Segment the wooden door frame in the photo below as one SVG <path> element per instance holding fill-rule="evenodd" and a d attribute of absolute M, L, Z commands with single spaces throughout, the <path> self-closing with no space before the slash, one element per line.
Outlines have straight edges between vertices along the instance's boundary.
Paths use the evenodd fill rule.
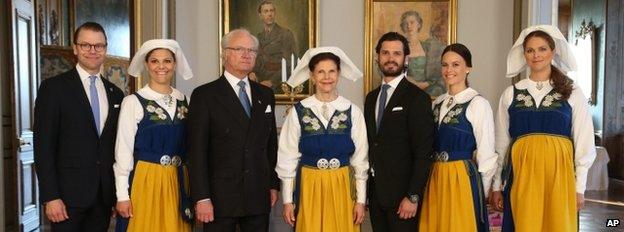
<path fill-rule="evenodd" d="M 5 228 L 5 204 L 4 175 L 4 171 L 0 171 L 0 185 L 2 188 L 0 191 L 0 209 L 4 209 L 0 213 L 0 228 Z M 8 56 L 6 55 L 8 43 L 6 42 L 0 44 L 0 76 L 8 76 L 7 73 L 8 62 L 6 61 Z M 0 17 L 0 41 L 7 41 L 8 29 L 7 16 L 3 17 Z M 4 144 L 3 135 L 5 133 L 0 133 L 0 167 L 4 168 L 4 153 L 2 145 Z M 4 98 L 4 93 L 2 84 L 0 81 L 0 102 L 3 102 Z M 7 8 L 8 7 L 7 0 L 0 0 L 0 6 Z M 0 107 L 0 117 L 2 113 L 2 109 Z M 0 131 L 2 131 L 1 122 L 0 123 Z"/>
<path fill-rule="evenodd" d="M 10 21 L 10 12 L 7 12 L 7 14 L 3 14 L 4 17 L 0 17 L 0 41 L 5 41 L 0 44 L 0 76 L 8 76 L 10 67 L 8 59 L 9 59 L 9 49 Z M 5 214 L 6 208 L 5 196 L 4 167 L 4 140 L 3 136 L 4 132 L 3 124 L 2 120 L 3 108 L 0 108 L 0 167 L 4 170 L 0 172 L 0 186 L 2 186 L 0 193 L 0 208 L 3 209 L 0 213 L 0 228 L 6 228 Z M 6 95 L 9 92 L 4 89 L 10 86 L 3 86 L 3 82 L 0 80 L 0 103 L 4 103 Z M 0 6 L 10 10 L 11 5 L 9 0 L 0 0 Z"/>

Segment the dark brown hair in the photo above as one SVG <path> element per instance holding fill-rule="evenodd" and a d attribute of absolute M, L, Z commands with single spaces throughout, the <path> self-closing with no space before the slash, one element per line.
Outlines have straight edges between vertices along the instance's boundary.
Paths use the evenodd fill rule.
<path fill-rule="evenodd" d="M 410 53 L 409 43 L 406 37 L 396 32 L 387 32 L 389 33 L 384 34 L 379 40 L 375 48 L 376 53 L 379 54 L 381 49 L 382 43 L 386 41 L 399 41 L 402 43 L 404 56 L 408 56 Z"/>
<path fill-rule="evenodd" d="M 170 53 L 173 58 L 174 62 L 176 61 L 176 56 L 174 52 L 166 48 L 157 48 L 150 50 L 145 56 L 145 62 L 149 62 L 148 61 L 153 51 L 158 50 L 165 50 L 169 52 L 170 52 Z"/>
<path fill-rule="evenodd" d="M 314 72 L 314 70 L 316 66 L 320 61 L 327 60 L 331 60 L 336 64 L 338 72 L 339 70 L 340 72 L 340 58 L 336 55 L 330 52 L 325 52 L 317 54 L 311 58 L 309 64 L 308 62 L 308 67 L 310 71 L 310 72 Z"/>
<path fill-rule="evenodd" d="M 571 94 L 573 89 L 573 81 L 568 77 L 560 70 L 551 64 L 551 70 L 550 79 L 552 82 L 554 90 L 558 93 L 562 95 L 562 99 L 567 100 Z M 555 42 L 553 38 L 549 34 L 545 32 L 540 30 L 536 30 L 528 34 L 525 38 L 523 42 L 523 48 L 525 48 L 527 43 L 530 38 L 537 37 L 541 38 L 547 41 L 547 43 L 550 48 L 554 53 L 555 47 Z"/>
<path fill-rule="evenodd" d="M 96 32 L 100 32 L 104 35 L 106 44 L 107 42 L 107 37 L 104 28 L 99 24 L 95 22 L 85 22 L 76 29 L 73 35 L 73 43 L 76 44 L 79 42 L 77 41 L 79 33 L 83 30 L 88 30 Z"/>

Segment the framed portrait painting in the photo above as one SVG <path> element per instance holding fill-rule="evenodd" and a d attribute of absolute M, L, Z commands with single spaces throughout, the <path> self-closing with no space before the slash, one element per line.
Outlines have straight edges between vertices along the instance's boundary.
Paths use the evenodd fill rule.
<path fill-rule="evenodd" d="M 441 76 L 440 56 L 446 45 L 456 42 L 457 0 L 366 0 L 365 46 L 365 71 L 364 90 L 365 94 L 380 85 L 382 74 L 376 61 L 377 57 L 375 46 L 380 37 L 387 32 L 397 32 L 405 36 L 408 40 L 411 52 L 407 57 L 407 79 L 425 91 L 433 98 L 446 92 L 446 88 Z"/>
<path fill-rule="evenodd" d="M 231 30 L 242 28 L 249 30 L 259 41 L 259 46 L 256 56 L 256 61 L 253 72 L 249 74 L 250 79 L 269 87 L 275 92 L 277 104 L 289 104 L 300 100 L 310 95 L 312 90 L 308 81 L 294 89 L 285 84 L 297 64 L 299 59 L 308 49 L 316 46 L 318 37 L 317 22 L 317 5 L 316 0 L 277 0 L 267 1 L 257 0 L 253 1 L 245 0 L 220 0 L 220 38 Z"/>

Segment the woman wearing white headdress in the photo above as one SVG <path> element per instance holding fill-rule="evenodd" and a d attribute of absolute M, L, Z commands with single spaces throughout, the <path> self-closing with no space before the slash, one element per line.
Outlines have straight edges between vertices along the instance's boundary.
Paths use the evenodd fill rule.
<path fill-rule="evenodd" d="M 496 149 L 499 155 L 497 173 L 494 179 L 491 203 L 495 208 L 504 210 L 503 231 L 578 231 L 578 210 L 583 206 L 587 173 L 595 157 L 592 120 L 586 100 L 582 93 L 564 73 L 576 69 L 576 62 L 569 44 L 557 28 L 549 25 L 541 25 L 528 28 L 523 31 L 509 53 L 507 64 L 507 77 L 516 76 L 528 66 L 530 71 L 529 78 L 522 80 L 506 89 L 500 99 L 496 125 Z"/>
<path fill-rule="evenodd" d="M 363 76 L 343 51 L 335 47 L 311 48 L 306 52 L 287 83 L 291 86 L 297 86 L 310 78 L 315 88 L 315 94 L 297 103 L 287 116 L 280 134 L 277 166 L 276 170 L 281 181 L 284 206 L 283 216 L 285 221 L 299 231 L 359 231 L 365 213 L 366 187 L 367 173 L 369 166 L 367 155 L 368 147 L 364 117 L 360 109 L 345 98 L 339 95 L 336 88 L 339 76 L 355 81 Z"/>
<path fill-rule="evenodd" d="M 117 202 L 116 208 L 119 214 L 116 227 L 116 231 L 190 231 L 191 227 L 187 221 L 193 221 L 188 194 L 188 188 L 185 184 L 187 177 L 185 168 L 186 158 L 185 150 L 187 101 L 185 95 L 170 86 L 175 70 L 183 79 L 190 79 L 193 75 L 178 43 L 174 40 L 159 39 L 146 41 L 135 55 L 128 69 L 129 75 L 138 76 L 146 69 L 149 77 L 149 83 L 137 92 L 124 98 L 121 106 L 116 143 L 114 171 L 116 180 Z"/>

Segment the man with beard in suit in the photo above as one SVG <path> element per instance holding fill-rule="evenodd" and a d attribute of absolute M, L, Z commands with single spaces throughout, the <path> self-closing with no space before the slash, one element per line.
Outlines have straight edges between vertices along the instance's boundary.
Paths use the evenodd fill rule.
<path fill-rule="evenodd" d="M 297 60 L 297 49 L 294 36 L 291 30 L 281 26 L 276 23 L 276 8 L 273 2 L 269 1 L 263 1 L 258 8 L 258 13 L 264 25 L 263 30 L 258 34 L 259 46 L 257 61 L 254 72 L 259 82 L 266 86 L 272 88 L 274 92 L 281 91 L 281 69 L 282 71 L 281 62 L 282 58 L 286 59 L 288 74 L 290 76 L 290 68 L 292 54 Z"/>
<path fill-rule="evenodd" d="M 196 88 L 192 93 L 189 111 L 188 131 L 189 141 L 189 167 L 192 199 L 196 204 L 196 218 L 204 224 L 205 231 L 234 231 L 238 226 L 243 232 L 252 231 L 268 231 L 270 209 L 277 200 L 277 191 L 279 182 L 275 169 L 277 158 L 277 140 L 274 110 L 275 102 L 273 92 L 268 88 L 248 79 L 248 74 L 253 70 L 258 47 L 258 40 L 245 29 L 236 29 L 223 36 L 221 45 L 225 70 L 221 77 L 214 81 Z"/>
<path fill-rule="evenodd" d="M 373 231 L 417 231 L 419 203 L 428 180 L 431 163 L 430 157 L 433 151 L 434 125 L 430 96 L 406 79 L 407 57 L 410 53 L 407 38 L 395 32 L 390 32 L 383 35 L 376 45 L 377 63 L 383 75 L 381 86 L 373 90 L 366 96 L 365 105 L 365 118 L 367 126 L 369 146 L 370 175 L 368 183 L 369 207 Z"/>
<path fill-rule="evenodd" d="M 34 122 L 34 155 L 40 195 L 40 201 L 44 204 L 46 217 L 51 221 L 52 231 L 107 231 L 109 225 L 112 207 L 115 202 L 115 194 L 113 170 L 114 150 L 119 109 L 123 96 L 121 89 L 102 77 L 101 69 L 106 57 L 107 40 L 105 32 L 101 25 L 93 22 L 86 22 L 78 28 L 74 34 L 73 52 L 77 57 L 78 63 L 74 69 L 43 81 L 39 89 L 35 105 Z"/>

